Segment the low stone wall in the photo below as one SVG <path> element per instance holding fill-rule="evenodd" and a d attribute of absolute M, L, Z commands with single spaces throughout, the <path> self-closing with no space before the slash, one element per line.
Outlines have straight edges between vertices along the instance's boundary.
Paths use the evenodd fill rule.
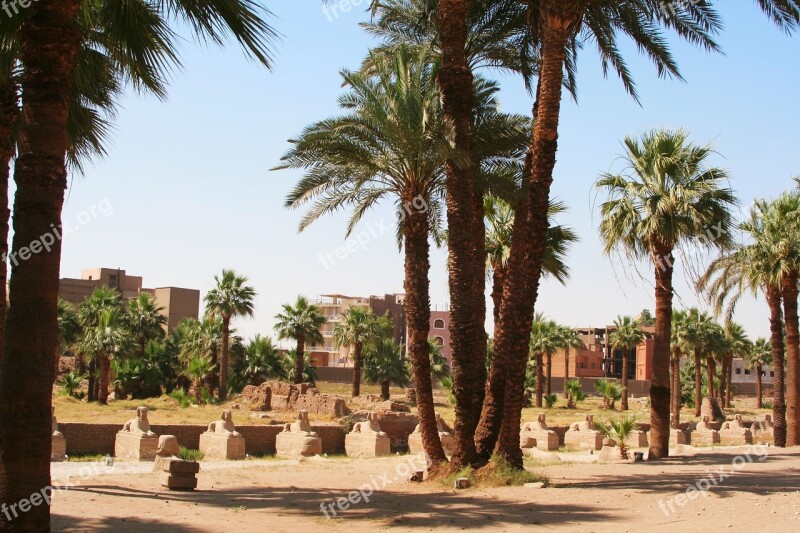
<path fill-rule="evenodd" d="M 113 454 L 116 435 L 122 426 L 118 424 L 68 423 L 59 423 L 59 429 L 66 438 L 68 455 L 81 454 Z M 283 429 L 283 425 L 243 425 L 236 428 L 246 439 L 246 452 L 250 454 L 274 454 L 276 436 Z M 158 435 L 175 435 L 180 445 L 192 449 L 198 449 L 200 434 L 207 430 L 208 425 L 169 425 L 151 424 L 151 429 Z M 332 454 L 344 454 L 344 433 L 340 425 L 312 425 L 313 430 L 319 433 L 322 440 L 323 453 Z"/>

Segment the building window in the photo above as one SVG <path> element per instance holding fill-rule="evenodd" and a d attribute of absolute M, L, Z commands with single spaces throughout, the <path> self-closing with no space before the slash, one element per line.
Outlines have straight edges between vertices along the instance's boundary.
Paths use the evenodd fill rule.
<path fill-rule="evenodd" d="M 436 319 L 433 325 L 434 329 L 445 329 L 445 324 L 444 320 L 440 319 Z"/>
<path fill-rule="evenodd" d="M 578 368 L 583 369 L 585 368 L 585 363 L 581 362 L 578 364 Z"/>
<path fill-rule="evenodd" d="M 750 371 L 749 369 L 745 369 L 744 373 L 746 374 L 744 375 L 750 375 Z"/>
<path fill-rule="evenodd" d="M 741 370 L 743 370 L 741 368 L 737 368 L 736 370 L 736 374 L 739 375 L 741 374 Z"/>
<path fill-rule="evenodd" d="M 444 346 L 444 339 L 441 337 L 435 337 L 435 342 L 437 346 Z"/>
<path fill-rule="evenodd" d="M 774 371 L 770 371 L 770 377 L 774 377 Z"/>

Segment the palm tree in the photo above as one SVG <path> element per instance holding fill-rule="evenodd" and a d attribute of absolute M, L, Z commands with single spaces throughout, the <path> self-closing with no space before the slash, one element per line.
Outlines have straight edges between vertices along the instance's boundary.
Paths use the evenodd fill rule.
<path fill-rule="evenodd" d="M 790 234 L 787 228 L 781 228 L 774 219 L 770 222 L 770 203 L 762 200 L 756 200 L 752 206 L 747 219 L 738 226 L 745 238 L 744 243 L 713 261 L 698 283 L 698 287 L 705 292 L 713 304 L 716 313 L 732 317 L 739 299 L 746 293 L 765 295 L 770 314 L 770 341 L 774 371 L 773 390 L 773 414 L 775 445 L 782 447 L 787 443 L 786 403 L 784 393 L 784 338 L 783 299 L 780 286 L 786 271 L 791 269 L 786 252 L 788 247 L 783 242 L 785 235 Z"/>
<path fill-rule="evenodd" d="M 211 369 L 206 375 L 209 398 L 213 398 L 215 387 L 218 381 L 216 374 L 222 343 L 222 320 L 207 318 L 201 322 L 193 319 L 182 322 L 177 332 L 179 355 L 180 359 L 186 366 L 191 359 L 198 358 L 208 359 Z"/>
<path fill-rule="evenodd" d="M 594 422 L 594 428 L 608 438 L 613 441 L 616 446 L 620 448 L 620 458 L 623 460 L 629 460 L 628 449 L 626 442 L 632 433 L 636 428 L 635 418 L 631 415 L 622 419 L 609 421 L 607 425 L 599 420 Z"/>
<path fill-rule="evenodd" d="M 138 345 L 140 358 L 144 356 L 146 345 L 151 340 L 162 339 L 165 335 L 164 327 L 168 319 L 162 314 L 164 309 L 158 305 L 153 297 L 147 293 L 141 293 L 137 298 L 128 302 L 126 312 L 122 318 L 123 323 Z"/>
<path fill-rule="evenodd" d="M 78 320 L 84 334 L 91 328 L 96 328 L 103 313 L 110 308 L 121 312 L 122 308 L 121 294 L 114 289 L 102 286 L 95 289 L 90 296 L 79 305 L 78 312 Z M 97 380 L 97 369 L 99 361 L 93 352 L 85 352 L 81 342 L 76 348 L 81 357 L 87 356 L 89 361 L 88 370 L 88 402 L 97 400 L 98 385 Z"/>
<path fill-rule="evenodd" d="M 605 174 L 598 180 L 597 187 L 608 191 L 608 200 L 602 204 L 600 231 L 607 256 L 617 250 L 631 259 L 651 259 L 655 272 L 656 325 L 654 339 L 653 374 L 651 385 L 651 457 L 659 458 L 668 456 L 670 391 L 669 381 L 672 299 L 673 252 L 690 243 L 702 248 L 726 249 L 731 243 L 731 207 L 737 204 L 733 191 L 721 183 L 728 178 L 723 170 L 706 166 L 712 152 L 710 147 L 690 144 L 687 131 L 649 131 L 639 140 L 629 137 L 625 139 L 626 161 L 630 176 Z"/>
<path fill-rule="evenodd" d="M 564 350 L 565 373 L 564 376 L 564 395 L 567 396 L 567 383 L 569 379 L 570 351 L 573 349 L 582 350 L 587 348 L 583 341 L 579 332 L 568 326 L 562 326 L 560 332 L 560 345 Z"/>
<path fill-rule="evenodd" d="M 622 386 L 614 381 L 603 379 L 599 379 L 594 382 L 595 389 L 603 398 L 603 408 L 613 410 L 615 409 L 615 402 L 623 397 L 623 390 Z"/>
<path fill-rule="evenodd" d="M 90 354 L 98 361 L 99 389 L 97 400 L 100 404 L 107 404 L 109 390 L 110 368 L 110 360 L 124 356 L 132 343 L 132 339 L 124 327 L 122 322 L 120 309 L 108 308 L 103 310 L 99 316 L 97 325 L 87 328 L 81 341 L 81 351 Z"/>
<path fill-rule="evenodd" d="M 442 346 L 433 339 L 429 339 L 430 364 L 432 381 L 436 381 L 443 385 L 452 378 L 451 369 L 442 352 Z"/>
<path fill-rule="evenodd" d="M 408 361 L 405 357 L 402 345 L 397 344 L 390 338 L 384 338 L 366 347 L 364 354 L 364 379 L 371 383 L 381 384 L 381 396 L 383 400 L 390 400 L 390 385 L 405 387 L 410 383 L 411 375 Z"/>
<path fill-rule="evenodd" d="M 76 312 L 72 304 L 61 298 L 58 299 L 58 316 L 57 320 L 59 337 L 59 341 L 58 350 L 56 354 L 55 363 L 56 372 L 58 372 L 59 364 L 61 355 L 80 338 L 81 330 L 81 326 Z"/>
<path fill-rule="evenodd" d="M 287 379 L 280 355 L 270 338 L 256 335 L 246 348 L 244 366 L 244 373 L 247 377 L 249 384 L 258 385 L 271 378 L 280 379 Z"/>
<path fill-rule="evenodd" d="M 694 416 L 698 418 L 701 414 L 702 396 L 702 380 L 703 360 L 704 356 L 710 358 L 709 352 L 715 330 L 714 329 L 716 325 L 708 314 L 703 312 L 696 308 L 692 308 L 686 313 L 685 326 L 686 330 L 685 339 L 694 355 L 695 387 L 695 411 Z M 709 380 L 708 389 L 708 397 L 712 396 L 713 385 Z"/>
<path fill-rule="evenodd" d="M 378 340 L 378 323 L 371 309 L 360 307 L 351 307 L 342 314 L 341 320 L 333 330 L 333 343 L 338 348 L 345 347 L 353 349 L 353 370 L 352 397 L 360 396 L 360 391 L 362 360 L 362 355 L 365 345 Z"/>
<path fill-rule="evenodd" d="M 552 355 L 558 350 L 560 342 L 560 332 L 558 324 L 551 320 L 547 320 L 543 315 L 537 314 L 534 318 L 534 322 L 531 329 L 530 348 L 530 354 L 534 358 L 536 367 L 536 407 L 542 407 L 543 394 L 550 395 L 549 379 L 551 371 L 552 359 Z M 543 362 L 543 357 L 547 357 L 547 363 Z M 547 369 L 547 378 L 545 375 L 545 366 Z"/>
<path fill-rule="evenodd" d="M 203 383 L 214 371 L 214 366 L 209 357 L 197 356 L 190 358 L 187 362 L 182 374 L 192 382 L 192 392 L 196 404 L 202 403 L 202 387 Z"/>
<path fill-rule="evenodd" d="M 215 277 L 215 286 L 205 295 L 206 315 L 220 318 L 222 323 L 222 339 L 219 378 L 219 401 L 224 402 L 227 398 L 229 363 L 229 349 L 230 325 L 232 318 L 240 316 L 252 317 L 256 293 L 255 289 L 247 285 L 248 277 L 237 275 L 233 270 L 223 269 L 222 274 Z"/>
<path fill-rule="evenodd" d="M 635 350 L 645 339 L 645 333 L 640 328 L 638 321 L 629 316 L 618 316 L 614 323 L 615 330 L 609 335 L 609 341 L 613 349 L 622 351 L 623 356 L 622 369 L 622 387 L 621 410 L 625 411 L 628 410 L 628 391 L 629 355 L 633 351 L 635 360 Z"/>
<path fill-rule="evenodd" d="M 680 423 L 680 414 L 683 403 L 682 399 L 681 382 L 680 376 L 681 372 L 681 360 L 684 354 L 688 354 L 693 348 L 690 337 L 690 331 L 688 325 L 688 315 L 685 311 L 674 309 L 672 315 L 671 340 L 672 355 L 670 371 L 671 414 L 670 423 L 670 429 L 679 429 Z"/>
<path fill-rule="evenodd" d="M 627 90 L 635 96 L 635 89 L 630 73 L 617 45 L 620 33 L 630 37 L 656 64 L 661 75 L 680 76 L 659 26 L 673 29 L 684 38 L 712 49 L 717 46 L 710 37 L 720 26 L 707 3 L 687 9 L 679 8 L 674 15 L 664 16 L 657 0 L 635 1 L 601 0 L 589 2 L 582 0 L 541 0 L 529 3 L 528 22 L 539 39 L 540 71 L 534 109 L 534 124 L 526 164 L 527 197 L 518 204 L 508 277 L 501 315 L 500 333 L 495 340 L 495 348 L 510 370 L 506 392 L 505 414 L 499 455 L 517 469 L 522 467 L 522 456 L 518 444 L 518 430 L 521 414 L 526 341 L 538 293 L 538 286 L 547 231 L 547 209 L 556 158 L 563 80 L 570 64 L 574 64 L 575 54 L 571 54 L 576 42 L 595 42 L 605 67 L 609 66 L 618 72 Z M 668 412 L 668 403 L 655 402 L 662 412 Z M 453 5 L 465 5 L 464 0 L 450 0 Z M 655 427 L 654 437 L 667 428 Z M 447 44 L 456 48 L 459 44 L 454 38 Z M 662 338 L 668 337 L 668 328 L 662 332 Z"/>
<path fill-rule="evenodd" d="M 76 24 L 77 15 L 86 11 L 80 0 L 54 1 L 35 2 L 18 17 L 7 17 L 0 28 L 5 41 L 19 40 L 20 62 L 26 67 L 20 80 L 25 109 L 19 129 L 22 142 L 14 168 L 17 191 L 14 208 L 14 237 L 11 253 L 16 253 L 60 225 L 65 190 L 67 186 L 65 156 L 69 148 L 68 119 L 72 83 L 82 42 L 104 32 L 114 32 L 125 45 L 166 38 L 170 41 L 157 43 L 174 50 L 180 37 L 168 28 L 168 20 L 184 23 L 202 40 L 220 44 L 232 36 L 258 61 L 269 67 L 269 47 L 275 35 L 265 20 L 266 10 L 251 0 L 179 0 L 135 2 L 102 2 L 96 17 L 105 23 L 98 32 L 97 26 Z M 61 243 L 57 240 L 50 253 L 42 254 L 20 264 L 11 275 L 8 299 L 16 304 L 8 310 L 0 378 L 0 417 L 8 427 L 24 428 L 31 442 L 24 442 L 10 436 L 0 436 L 0 446 L 4 451 L 0 463 L 5 480 L 0 486 L 0 500 L 18 501 L 49 484 L 49 442 L 53 373 L 42 368 L 52 369 L 52 356 L 57 346 L 56 319 Z M 18 528 L 45 531 L 49 526 L 50 506 L 36 506 L 14 522 Z M 152 54 L 138 68 L 166 75 L 171 65 L 158 54 Z M 111 48 L 110 54 L 117 63 L 128 62 L 130 47 Z M 163 29 L 160 35 L 150 31 L 154 25 Z"/>
<path fill-rule="evenodd" d="M 744 361 L 748 368 L 755 372 L 756 380 L 756 407 L 760 410 L 763 406 L 763 394 L 762 375 L 763 367 L 772 364 L 772 349 L 768 340 L 764 338 L 758 338 L 750 347 L 750 351 L 744 355 Z"/>
<path fill-rule="evenodd" d="M 303 383 L 306 344 L 313 345 L 323 343 L 323 337 L 319 329 L 327 321 L 318 306 L 310 304 L 305 296 L 298 296 L 294 306 L 287 304 L 282 305 L 283 312 L 276 315 L 276 331 L 280 340 L 292 339 L 296 341 L 295 362 L 293 376 L 295 384 Z"/>
<path fill-rule="evenodd" d="M 725 343 L 728 349 L 724 354 L 723 362 L 722 377 L 723 381 L 720 386 L 720 394 L 724 400 L 723 408 L 730 408 L 732 396 L 732 375 L 733 371 L 732 367 L 733 359 L 737 357 L 743 359 L 753 351 L 753 343 L 748 337 L 743 327 L 737 323 L 730 321 L 725 326 Z"/>
<path fill-rule="evenodd" d="M 583 390 L 579 379 L 574 379 L 567 382 L 567 409 L 573 409 L 577 408 L 577 402 L 583 401 L 586 397 L 586 394 Z"/>

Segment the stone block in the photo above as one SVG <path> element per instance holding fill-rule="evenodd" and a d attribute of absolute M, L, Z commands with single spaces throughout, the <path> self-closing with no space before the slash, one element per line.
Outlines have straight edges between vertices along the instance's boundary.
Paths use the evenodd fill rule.
<path fill-rule="evenodd" d="M 734 420 L 724 422 L 719 431 L 720 444 L 728 446 L 739 446 L 748 445 L 753 443 L 753 439 L 751 431 L 744 426 L 741 415 L 735 415 Z"/>
<path fill-rule="evenodd" d="M 377 420 L 377 413 L 371 412 L 367 421 L 359 422 L 355 424 L 352 431 L 346 436 L 345 443 L 346 454 L 351 457 L 377 457 L 391 454 L 391 442 L 389 437 L 385 432 L 381 431 L 380 426 Z"/>
<path fill-rule="evenodd" d="M 166 472 L 162 472 L 160 476 L 160 484 L 170 490 L 194 490 L 197 486 L 197 478 L 192 474 L 173 474 Z"/>
<path fill-rule="evenodd" d="M 276 454 L 282 456 L 293 457 L 318 455 L 322 453 L 322 440 L 316 432 L 311 431 L 308 415 L 308 411 L 302 409 L 298 414 L 297 420 L 291 424 L 285 424 L 283 431 L 276 436 Z"/>
<path fill-rule="evenodd" d="M 245 446 L 245 439 L 242 435 L 234 436 L 205 432 L 200 435 L 199 445 L 199 449 L 204 455 L 204 459 L 233 460 L 241 460 L 246 457 Z"/>
<path fill-rule="evenodd" d="M 602 450 L 603 444 L 604 436 L 593 428 L 593 415 L 587 415 L 583 421 L 571 424 L 569 429 L 565 435 L 565 446 L 573 448 L 580 448 L 594 450 Z"/>
<path fill-rule="evenodd" d="M 672 446 L 684 445 L 688 444 L 688 438 L 686 432 L 679 429 L 670 428 L 670 432 L 669 441 L 669 445 Z"/>
<path fill-rule="evenodd" d="M 65 460 L 66 452 L 66 440 L 64 436 L 60 433 L 54 433 L 51 437 L 51 462 L 60 462 Z"/>
<path fill-rule="evenodd" d="M 200 469 L 200 464 L 195 461 L 186 461 L 178 459 L 174 459 L 166 464 L 163 471 L 173 474 L 188 475 L 195 475 L 199 473 Z"/>
<path fill-rule="evenodd" d="M 754 421 L 750 428 L 752 435 L 753 443 L 763 443 L 774 444 L 774 427 L 771 414 L 765 415 L 763 420 L 758 420 Z"/>
<path fill-rule="evenodd" d="M 454 444 L 454 439 L 452 431 L 437 412 L 436 417 L 437 427 L 441 443 L 444 450 L 447 455 L 452 455 Z M 408 437 L 408 445 L 409 453 L 414 454 L 424 453 L 424 449 L 419 424 L 417 424 L 413 432 Z M 385 426 L 381 422 L 381 430 Z"/>
<path fill-rule="evenodd" d="M 644 431 L 637 430 L 633 430 L 625 442 L 628 448 L 645 448 L 649 447 L 648 436 Z"/>
<path fill-rule="evenodd" d="M 688 432 L 688 436 L 691 446 L 712 446 L 720 443 L 720 437 L 719 432 L 709 427 L 709 417 L 705 416 L 701 421 L 691 424 Z"/>
<path fill-rule="evenodd" d="M 115 456 L 118 460 L 125 461 L 150 461 L 155 459 L 157 453 L 158 441 L 157 437 L 121 431 L 116 434 L 115 449 Z"/>

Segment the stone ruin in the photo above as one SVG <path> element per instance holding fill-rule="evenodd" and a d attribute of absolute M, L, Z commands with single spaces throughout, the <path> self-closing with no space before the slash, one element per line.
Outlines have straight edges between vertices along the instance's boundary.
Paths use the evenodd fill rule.
<path fill-rule="evenodd" d="M 438 432 L 443 449 L 447 455 L 452 455 L 454 444 L 453 432 L 442 418 L 440 414 L 436 413 L 435 416 Z M 418 423 L 413 432 L 408 437 L 408 446 L 410 454 L 418 454 L 424 452 L 420 427 Z"/>
<path fill-rule="evenodd" d="M 752 435 L 753 441 L 757 443 L 767 443 L 774 444 L 774 426 L 771 414 L 765 414 L 763 420 L 758 420 L 754 421 L 750 428 Z"/>
<path fill-rule="evenodd" d="M 709 416 L 704 416 L 701 421 L 692 423 L 689 428 L 688 433 L 691 446 L 710 445 L 720 444 L 720 436 L 719 432 L 710 427 Z"/>
<path fill-rule="evenodd" d="M 346 401 L 338 395 L 322 394 L 311 384 L 307 383 L 299 384 L 291 384 L 273 381 L 264 383 L 258 386 L 246 386 L 242 393 L 243 400 L 248 404 L 251 410 L 258 411 L 288 411 L 305 410 L 312 414 L 326 415 L 332 418 L 338 418 L 351 414 Z"/>
<path fill-rule="evenodd" d="M 629 448 L 649 448 L 649 441 L 647 433 L 638 429 L 633 429 L 628 437 L 625 441 L 626 446 Z"/>
<path fill-rule="evenodd" d="M 417 404 L 417 396 L 415 388 L 407 388 L 405 392 L 406 401 L 409 406 L 415 407 Z"/>
<path fill-rule="evenodd" d="M 52 428 L 51 441 L 51 462 L 57 462 L 64 461 L 66 454 L 66 440 L 62 433 L 58 429 L 58 425 L 56 417 L 54 413 L 54 407 L 51 407 L 51 423 Z"/>
<path fill-rule="evenodd" d="M 313 431 L 309 422 L 308 411 L 304 410 L 300 410 L 296 421 L 291 424 L 285 424 L 283 431 L 276 436 L 276 454 L 282 456 L 293 457 L 318 455 L 322 453 L 322 443 L 321 438 L 317 433 Z"/>
<path fill-rule="evenodd" d="M 163 472 L 168 463 L 173 460 L 180 460 L 180 447 L 177 438 L 172 435 L 163 435 L 158 437 L 158 442 L 154 464 L 154 471 L 159 472 Z"/>
<path fill-rule="evenodd" d="M 137 414 L 137 418 L 130 420 L 124 424 L 123 428 L 116 434 L 115 449 L 115 455 L 119 460 L 146 461 L 154 460 L 157 452 L 158 439 L 156 434 L 151 431 L 148 419 L 148 412 L 147 407 L 140 407 L 136 409 Z"/>
<path fill-rule="evenodd" d="M 390 445 L 390 439 L 386 433 L 381 430 L 376 413 L 370 413 L 368 419 L 362 422 L 357 422 L 350 433 L 346 435 L 345 444 L 346 454 L 351 457 L 377 457 L 391 454 Z"/>
<path fill-rule="evenodd" d="M 593 415 L 587 415 L 583 421 L 572 423 L 565 435 L 565 444 L 567 447 L 588 449 L 593 450 L 602 450 L 604 437 L 600 432 L 594 429 L 593 419 Z"/>
<path fill-rule="evenodd" d="M 200 469 L 199 463 L 180 459 L 180 448 L 176 437 L 171 435 L 163 435 L 158 438 L 158 445 L 154 465 L 154 471 L 160 472 L 160 484 L 170 490 L 194 490 L 197 486 L 197 480 L 196 475 Z"/>
<path fill-rule="evenodd" d="M 419 422 L 418 417 L 414 414 L 410 413 L 406 406 L 392 402 L 384 402 L 369 410 L 358 410 L 349 417 L 350 422 L 358 422 L 367 421 L 372 413 L 376 416 L 382 431 L 388 435 L 390 439 L 392 452 L 407 452 L 409 445 L 409 438 Z M 406 410 L 392 410 L 397 408 L 401 408 Z"/>
<path fill-rule="evenodd" d="M 739 446 L 753 444 L 753 437 L 750 429 L 744 427 L 741 415 L 736 414 L 733 421 L 727 421 L 723 423 L 719 431 L 720 444 L 728 446 Z"/>
<path fill-rule="evenodd" d="M 523 423 L 520 434 L 520 446 L 523 450 L 527 449 L 536 448 L 545 452 L 550 451 L 558 450 L 559 446 L 559 439 L 558 434 L 547 426 L 544 413 L 539 413 L 536 421 Z"/>
<path fill-rule="evenodd" d="M 726 417 L 717 399 L 715 398 L 703 398 L 701 406 L 701 418 L 708 417 L 709 421 L 724 421 Z"/>
<path fill-rule="evenodd" d="M 199 449 L 206 458 L 212 459 L 229 460 L 240 460 L 246 458 L 245 445 L 245 438 L 238 432 L 235 429 L 230 409 L 225 409 L 221 415 L 221 419 L 210 423 L 206 432 L 200 434 Z"/>

